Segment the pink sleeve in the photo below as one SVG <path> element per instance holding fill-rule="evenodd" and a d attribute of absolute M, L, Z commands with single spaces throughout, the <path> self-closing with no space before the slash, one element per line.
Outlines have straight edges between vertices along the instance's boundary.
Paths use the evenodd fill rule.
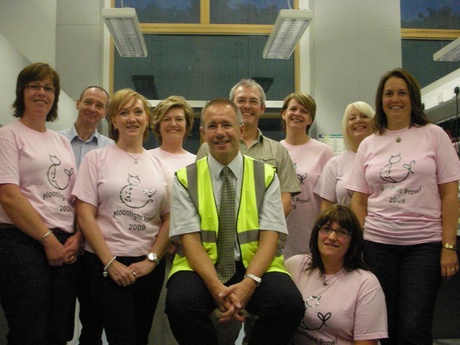
<path fill-rule="evenodd" d="M 14 137 L 13 131 L 8 128 L 3 128 L 1 133 L 0 140 L 0 144 L 1 148 L 0 153 L 0 184 L 15 184 L 19 186 L 19 179 L 20 181 L 19 172 L 19 149 Z"/>
<path fill-rule="evenodd" d="M 355 314 L 354 336 L 354 340 L 367 340 L 387 337 L 387 318 L 385 301 L 385 297 L 382 289 L 376 277 L 372 274 L 368 273 L 370 277 L 364 281 L 360 289 L 360 293 L 358 296 Z"/>
<path fill-rule="evenodd" d="M 346 189 L 367 194 L 370 194 L 370 190 L 367 181 L 365 177 L 365 169 L 364 164 L 365 148 L 366 141 L 364 141 L 359 148 L 353 165 L 352 172 L 350 175 L 346 185 Z"/>
<path fill-rule="evenodd" d="M 457 176 L 460 168 L 459 158 L 452 144 L 450 139 L 446 133 L 441 129 L 436 128 L 435 138 L 436 142 L 435 144 L 436 148 L 436 164 L 438 184 L 441 184 L 451 182 L 458 180 Z"/>
<path fill-rule="evenodd" d="M 330 159 L 326 164 L 315 187 L 314 192 L 324 199 L 328 200 L 332 202 L 337 202 L 336 188 L 337 180 L 337 159 Z"/>

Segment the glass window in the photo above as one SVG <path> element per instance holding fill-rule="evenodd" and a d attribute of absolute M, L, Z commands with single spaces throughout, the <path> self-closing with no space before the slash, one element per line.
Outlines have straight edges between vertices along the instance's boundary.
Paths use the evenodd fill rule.
<path fill-rule="evenodd" d="M 433 61 L 433 54 L 447 44 L 443 41 L 437 40 L 412 40 L 404 39 L 402 42 L 402 67 L 411 72 L 417 79 L 422 88 L 450 73 L 460 67 L 458 62 Z"/>
<path fill-rule="evenodd" d="M 400 0 L 401 12 L 401 28 L 407 28 L 440 29 L 460 29 L 460 0 Z"/>
<path fill-rule="evenodd" d="M 217 0 L 210 2 L 210 21 L 214 24 L 273 24 L 276 20 L 278 14 L 281 9 L 288 9 L 287 0 L 267 0 L 263 1 L 257 0 Z"/>
<path fill-rule="evenodd" d="M 436 37 L 444 30 L 460 30 L 460 0 L 401 0 L 401 27 L 407 29 L 428 29 L 423 35 L 427 35 L 426 38 L 422 36 L 418 39 L 407 38 L 402 40 L 402 67 L 410 71 L 417 79 L 422 87 L 426 86 L 458 68 L 458 62 L 445 62 L 433 61 L 433 54 L 451 42 L 452 40 L 446 39 L 442 40 L 430 37 L 430 30 L 432 30 L 432 37 Z"/>
<path fill-rule="evenodd" d="M 116 8 L 122 7 L 122 1 L 124 7 L 128 7 L 135 8 L 140 23 L 200 23 L 200 0 L 123 0 L 125 1 L 117 0 L 115 6 Z"/>
<path fill-rule="evenodd" d="M 162 99 L 174 94 L 183 96 L 189 100 L 207 100 L 217 97 L 228 97 L 231 87 L 242 78 L 255 78 L 266 88 L 267 100 L 283 100 L 286 95 L 294 91 L 294 61 L 292 56 L 289 60 L 262 59 L 262 52 L 268 36 L 214 35 L 144 35 L 148 51 L 148 58 L 122 58 L 115 52 L 114 90 L 129 87 L 136 89 L 150 99 Z"/>

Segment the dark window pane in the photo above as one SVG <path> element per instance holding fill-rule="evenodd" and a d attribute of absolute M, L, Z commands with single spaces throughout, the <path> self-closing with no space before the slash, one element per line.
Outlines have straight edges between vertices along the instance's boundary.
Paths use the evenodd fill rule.
<path fill-rule="evenodd" d="M 123 0 L 124 7 L 135 8 L 140 23 L 200 23 L 200 0 Z M 121 7 L 121 0 L 116 0 L 116 7 Z"/>
<path fill-rule="evenodd" d="M 424 87 L 448 74 L 457 69 L 459 66 L 458 62 L 433 61 L 433 54 L 450 42 L 435 40 L 410 40 L 404 39 L 402 42 L 402 67 L 411 72 L 417 79 L 421 87 Z"/>
<path fill-rule="evenodd" d="M 401 28 L 445 29 L 460 29 L 460 0 L 400 0 L 401 10 Z"/>
<path fill-rule="evenodd" d="M 214 24 L 274 24 L 280 10 L 288 8 L 286 0 L 267 0 L 263 1 L 257 0 L 214 0 L 210 2 L 210 21 Z"/>
<path fill-rule="evenodd" d="M 189 35 L 144 35 L 149 54 L 147 58 L 122 58 L 115 52 L 115 71 L 114 90 L 128 87 L 135 88 L 135 82 L 140 92 L 150 99 L 162 99 L 174 94 L 181 95 L 190 100 L 207 100 L 217 97 L 228 97 L 230 88 L 242 78 L 261 78 L 259 83 L 268 85 L 267 100 L 282 100 L 289 93 L 294 91 L 294 66 L 293 57 L 287 60 L 262 59 L 262 52 L 268 36 L 239 36 Z"/>

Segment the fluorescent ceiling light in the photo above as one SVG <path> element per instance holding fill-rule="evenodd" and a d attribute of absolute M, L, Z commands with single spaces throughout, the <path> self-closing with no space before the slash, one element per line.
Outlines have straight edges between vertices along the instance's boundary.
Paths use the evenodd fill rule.
<path fill-rule="evenodd" d="M 436 61 L 451 61 L 453 62 L 460 61 L 460 38 L 457 38 L 457 39 L 447 45 L 435 53 L 433 55 L 433 60 Z"/>
<path fill-rule="evenodd" d="M 138 19 L 134 8 L 111 8 L 107 9 L 105 7 L 102 11 L 102 17 L 107 27 L 111 34 L 120 56 L 125 57 L 147 57 L 147 49 L 145 43 L 144 38 L 140 29 Z"/>
<path fill-rule="evenodd" d="M 297 43 L 307 28 L 313 17 L 312 11 L 306 10 L 300 10 L 283 9 L 280 12 L 276 20 L 273 30 L 268 39 L 263 52 L 263 58 L 276 59 L 289 59 Z"/>

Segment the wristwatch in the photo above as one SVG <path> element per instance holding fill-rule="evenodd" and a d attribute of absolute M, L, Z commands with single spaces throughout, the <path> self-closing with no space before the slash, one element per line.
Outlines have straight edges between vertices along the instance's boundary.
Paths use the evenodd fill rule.
<path fill-rule="evenodd" d="M 147 255 L 147 259 L 151 262 L 154 262 L 157 266 L 160 262 L 160 261 L 157 256 L 156 253 L 151 252 Z"/>
<path fill-rule="evenodd" d="M 456 246 L 448 243 L 444 243 L 443 246 L 443 248 L 452 250 L 456 250 Z"/>
<path fill-rule="evenodd" d="M 257 287 L 259 287 L 262 281 L 262 278 L 256 276 L 250 273 L 248 273 L 244 275 L 244 278 L 249 278 L 255 281 Z"/>

